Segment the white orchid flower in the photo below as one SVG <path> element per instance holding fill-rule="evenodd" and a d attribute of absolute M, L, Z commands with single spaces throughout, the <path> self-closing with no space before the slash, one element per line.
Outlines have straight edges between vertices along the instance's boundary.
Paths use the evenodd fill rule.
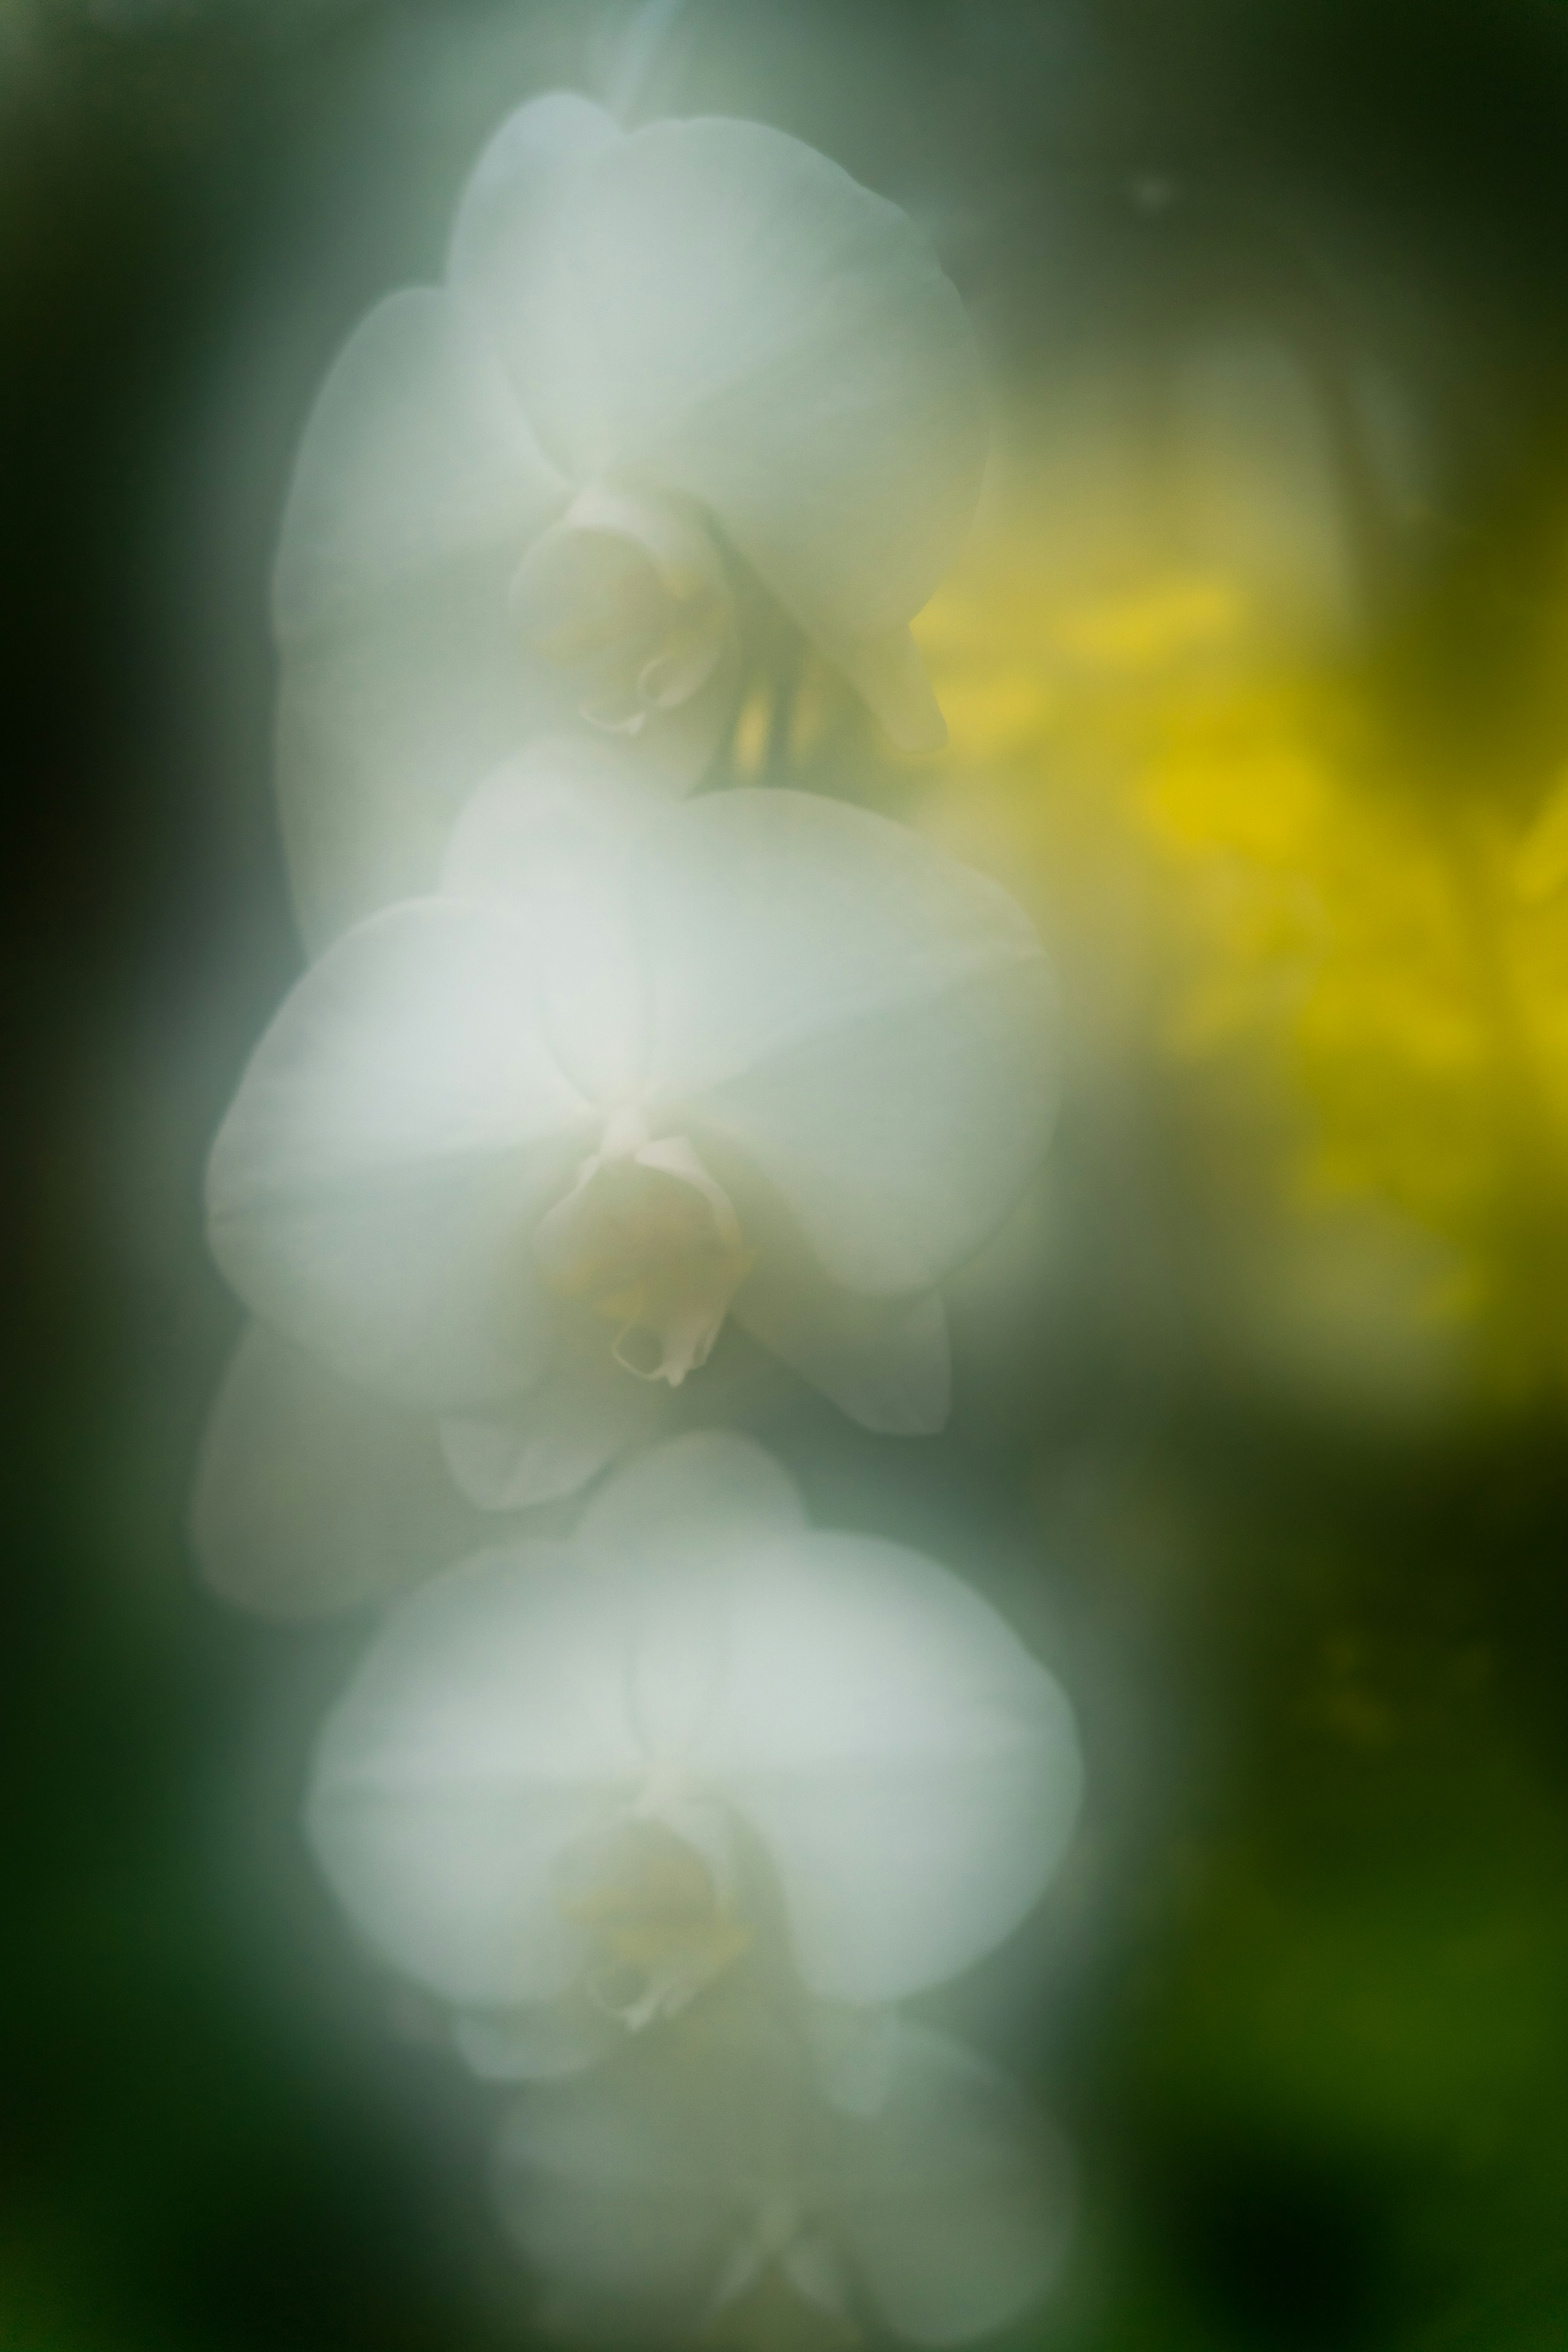
<path fill-rule="evenodd" d="M 683 790 L 705 766 L 733 708 L 736 562 L 743 563 L 814 644 L 853 680 L 897 743 L 930 749 L 944 733 L 906 625 L 952 565 L 977 495 L 985 439 L 973 340 L 958 297 L 905 215 L 795 139 L 752 123 L 715 120 L 659 123 L 628 135 L 588 100 L 560 94 L 531 102 L 507 120 L 481 157 L 459 204 L 443 288 L 396 292 L 367 315 L 339 356 L 308 423 L 285 519 L 274 595 L 282 670 L 279 741 L 283 819 L 301 923 L 312 945 L 374 907 L 433 886 L 448 824 L 480 778 L 564 713 L 638 735 L 648 773 Z"/>
<path fill-rule="evenodd" d="M 463 1559 L 497 1536 L 497 1520 L 468 1501 L 452 1478 L 435 1422 L 344 1381 L 264 1325 L 251 1324 L 244 1332 L 219 1381 L 202 1440 L 190 1510 L 191 1545 L 207 1587 L 226 1601 L 275 1619 L 308 1618 L 378 1601 Z"/>
<path fill-rule="evenodd" d="M 486 1547 L 519 1535 L 552 1536 L 570 1527 L 581 1504 L 568 1496 L 510 1514 L 482 1509 L 458 1487 L 435 1421 L 343 1379 L 264 1324 L 247 1323 L 217 1381 L 199 1451 L 187 1525 L 192 1551 L 205 1584 L 220 1601 L 272 1620 L 304 1620 L 380 1603 Z M 725 1419 L 737 1424 L 768 1418 L 789 1375 L 758 1354 L 744 1379 L 725 1381 Z"/>
<path fill-rule="evenodd" d="M 457 2012 L 458 2044 L 479 2072 L 505 2076 L 567 2072 L 628 2031 L 679 2014 L 772 1928 L 806 1995 L 859 2011 L 959 1973 L 1018 1924 L 1054 1874 L 1076 1821 L 1082 1769 L 1067 1698 L 988 1604 L 941 1567 L 878 1538 L 810 1531 L 786 1474 L 749 1440 L 701 1432 L 655 1449 L 605 1482 L 568 1544 L 515 1543 L 441 1576 L 394 1608 L 323 1732 L 309 1803 L 309 1832 L 328 1879 L 374 1953 Z"/>
<path fill-rule="evenodd" d="M 621 2341 L 676 2339 L 751 2348 L 785 2342 L 847 2352 L 868 2317 L 904 2343 L 947 2347 L 989 2333 L 1016 2317 L 1057 2283 L 1070 2238 L 1074 2200 L 1067 2153 L 1026 2101 L 990 2064 L 946 2036 L 900 2021 L 887 2101 L 874 2116 L 850 2117 L 813 2097 L 808 2076 L 753 2019 L 727 2032 L 671 2037 L 611 2072 L 524 2092 L 505 2119 L 498 2150 L 497 2182 L 502 2216 L 562 2323 Z"/>
<path fill-rule="evenodd" d="M 941 1427 L 950 1401 L 946 1324 L 936 1284 L 998 1224 L 1043 1155 L 1055 1100 L 1056 1040 L 1049 972 L 1026 919 L 998 887 L 889 822 L 823 799 L 752 789 L 665 806 L 608 775 L 566 774 L 540 752 L 480 792 L 455 834 L 443 895 L 384 910 L 347 934 L 301 979 L 258 1048 L 215 1146 L 209 1181 L 212 1247 L 252 1310 L 343 1376 L 443 1422 L 447 1455 L 465 1492 L 487 1508 L 518 1507 L 573 1491 L 626 1445 L 647 1440 L 668 1392 L 704 1363 L 728 1317 L 868 1428 L 910 1433 Z"/>

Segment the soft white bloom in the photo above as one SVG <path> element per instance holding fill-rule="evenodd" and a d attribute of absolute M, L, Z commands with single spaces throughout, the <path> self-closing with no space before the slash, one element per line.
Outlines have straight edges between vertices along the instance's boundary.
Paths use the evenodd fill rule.
<path fill-rule="evenodd" d="M 379 1600 L 460 1559 L 497 1536 L 497 1522 L 463 1497 L 446 1460 L 436 1423 L 338 1377 L 265 1325 L 247 1327 L 219 1381 L 202 1441 L 190 1511 L 191 1543 L 205 1582 L 224 1600 L 275 1618 L 309 1617 Z"/>
<path fill-rule="evenodd" d="M 894 740 L 912 749 L 941 742 L 942 728 L 906 625 L 952 564 L 976 497 L 985 442 L 973 339 L 958 297 L 906 216 L 809 148 L 759 124 L 716 120 L 660 123 L 627 135 L 588 100 L 560 94 L 531 102 L 507 120 L 481 157 L 458 209 L 444 287 L 395 293 L 367 316 L 335 362 L 307 427 L 285 520 L 274 598 L 282 669 L 279 783 L 296 896 L 307 937 L 317 944 L 357 914 L 433 884 L 448 824 L 484 773 L 566 712 L 638 735 L 648 772 L 681 790 L 705 765 L 734 706 L 737 558 L 858 688 Z"/>
<path fill-rule="evenodd" d="M 813 2097 L 809 2077 L 754 2017 L 702 2034 L 671 2037 L 616 2070 L 523 2093 L 503 2126 L 497 2174 L 502 2214 L 562 2320 L 626 2341 L 674 2336 L 740 2347 L 785 2341 L 846 2347 L 860 2340 L 854 2323 L 869 2314 L 904 2342 L 954 2345 L 1004 2326 L 1056 2283 L 1068 2246 L 1073 2207 L 1069 2168 L 1060 2144 L 996 2070 L 948 2037 L 900 2021 L 887 2100 L 875 2116 L 850 2117 Z M 788 2294 L 822 2324 L 784 2330 L 773 2299 Z"/>
<path fill-rule="evenodd" d="M 960 1972 L 1015 1927 L 1053 1875 L 1075 1822 L 1082 1774 L 1071 1713 L 1063 1693 L 987 1604 L 941 1567 L 878 1538 L 809 1531 L 792 1481 L 750 1440 L 702 1432 L 657 1448 L 612 1476 L 589 1505 L 570 1544 L 515 1543 L 439 1577 L 394 1609 L 323 1732 L 309 1808 L 310 1834 L 329 1879 L 369 1944 L 388 1964 L 458 2011 L 460 2044 L 481 2072 L 526 2074 L 563 2071 L 596 2054 L 610 2035 L 679 2012 L 759 1937 L 775 1931 L 807 1995 L 858 2008 L 890 2001 Z M 853 2074 L 855 2049 L 824 2050 L 830 2063 Z"/>
<path fill-rule="evenodd" d="M 303 1619 L 379 1602 L 512 1534 L 553 1535 L 571 1526 L 580 1504 L 569 1496 L 511 1514 L 482 1509 L 458 1488 L 434 1420 L 339 1376 L 266 1325 L 246 1327 L 218 1381 L 200 1448 L 189 1517 L 191 1547 L 205 1584 L 224 1601 L 273 1619 Z M 740 1426 L 776 1412 L 790 1376 L 774 1361 L 753 1350 L 742 1371 L 726 1379 L 721 1399 L 726 1422 Z M 675 1412 L 660 1418 L 694 1426 L 696 1416 Z"/>
<path fill-rule="evenodd" d="M 222 1268 L 253 1310 L 345 1377 L 444 1421 L 448 1460 L 474 1501 L 502 1509 L 564 1495 L 653 1428 L 662 1398 L 708 1357 L 727 1317 L 874 1430 L 930 1432 L 949 1410 L 947 1330 L 936 1284 L 994 1229 L 1042 1156 L 1054 1106 L 1057 1052 L 1049 973 L 1029 925 L 1004 891 L 898 826 L 834 802 L 779 792 L 735 791 L 667 807 L 621 782 L 535 754 L 479 793 L 455 834 L 443 895 L 383 910 L 346 935 L 303 977 L 259 1046 L 214 1149 L 209 1181 L 212 1244 Z"/>

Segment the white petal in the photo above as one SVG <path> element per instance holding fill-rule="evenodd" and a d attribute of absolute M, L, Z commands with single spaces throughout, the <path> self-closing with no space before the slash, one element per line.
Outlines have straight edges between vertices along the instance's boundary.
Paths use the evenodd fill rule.
<path fill-rule="evenodd" d="M 542 347 L 552 333 L 571 331 L 555 297 L 553 280 L 561 267 L 559 241 L 563 207 L 583 176 L 604 152 L 620 142 L 623 133 L 610 114 L 574 93 L 555 92 L 530 101 L 510 114 L 489 142 L 465 188 L 451 236 L 447 261 L 447 284 L 479 310 L 496 348 L 505 358 L 521 397 L 532 403 L 538 425 L 559 463 L 571 471 L 574 436 L 560 436 L 550 401 L 535 397 L 539 381 L 575 368 L 575 353 L 556 354 Z"/>
<path fill-rule="evenodd" d="M 908 217 L 801 142 L 753 123 L 706 120 L 656 125 L 601 149 L 570 190 L 558 213 L 552 269 L 530 274 L 526 298 L 527 348 L 517 380 L 543 442 L 579 479 L 605 478 L 689 493 L 718 517 L 728 538 L 825 651 L 840 640 L 875 637 L 910 618 L 952 563 L 977 496 L 986 439 L 973 340 L 959 299 Z"/>
<path fill-rule="evenodd" d="M 521 1391 L 544 1369 L 553 1328 L 530 1241 L 542 1209 L 567 1186 L 591 1115 L 555 1062 L 541 1024 L 527 929 L 501 907 L 430 900 L 387 910 L 344 937 L 297 985 L 258 1048 L 215 1145 L 207 1182 L 212 1245 L 223 1271 L 252 1309 L 343 1374 L 417 1406 L 459 1412 Z"/>
<path fill-rule="evenodd" d="M 394 586 L 481 549 L 521 549 L 563 503 L 567 485 L 542 457 L 501 364 L 479 325 L 462 305 L 437 289 L 407 289 L 386 298 L 362 320 L 335 361 L 307 423 L 286 508 L 274 585 L 274 619 L 283 646 L 331 631 Z"/>
<path fill-rule="evenodd" d="M 435 587 L 399 590 L 353 627 L 290 653 L 284 661 L 277 726 L 281 812 L 296 908 L 308 949 L 317 953 L 341 930 L 384 905 L 435 889 L 453 825 L 481 780 L 531 736 L 575 727 L 592 748 L 616 740 L 576 717 L 570 680 L 524 654 L 507 607 L 511 558 L 472 560 Z M 731 644 L 707 682 L 684 703 L 652 715 L 636 739 L 636 756 L 647 790 L 672 798 L 688 790 L 708 767 L 733 717 L 739 668 Z"/>
<path fill-rule="evenodd" d="M 450 827 L 485 774 L 544 729 L 582 726 L 572 677 L 530 654 L 510 598 L 527 550 L 569 499 L 569 488 L 541 457 L 500 362 L 468 308 L 448 294 L 426 289 L 389 297 L 358 328 L 331 371 L 306 430 L 285 520 L 273 598 L 282 658 L 277 748 L 281 815 L 300 928 L 313 950 L 375 908 L 433 887 Z M 731 716 L 737 689 L 734 648 L 729 645 L 709 681 L 679 707 L 652 713 L 637 740 L 638 760 L 649 787 L 681 793 L 705 770 Z"/>
<path fill-rule="evenodd" d="M 379 604 L 337 632 L 288 651 L 283 659 L 276 737 L 280 810 L 297 915 L 307 949 L 317 953 L 342 930 L 379 908 L 434 888 L 450 825 L 480 779 L 530 735 L 568 718 L 557 683 L 525 660 L 505 605 L 515 554 L 474 556 L 437 577 L 389 592 Z"/>
<path fill-rule="evenodd" d="M 852 1291 L 875 1294 L 926 1289 L 980 1247 L 999 1226 L 1046 1152 L 1058 1097 L 1053 989 L 1042 960 L 1005 964 L 952 983 L 925 1002 L 850 1021 L 700 1096 L 689 1108 L 698 1149 L 716 1131 L 756 1165 L 785 1201 L 824 1267 Z"/>
<path fill-rule="evenodd" d="M 599 1789 L 554 1788 L 519 1793 L 498 1776 L 482 1793 L 471 1787 L 439 1788 L 432 1772 L 417 1787 L 396 1780 L 381 1790 L 374 1764 L 361 1769 L 333 1761 L 310 1811 L 310 1826 L 318 1860 L 350 1916 L 380 1959 L 452 2003 L 490 2006 L 546 2000 L 564 1990 L 584 1962 L 584 1944 L 562 1918 L 551 1896 L 550 1867 L 563 1845 L 595 1822 L 607 1799 Z"/>
<path fill-rule="evenodd" d="M 781 1192 L 824 1265 L 839 1281 L 866 1293 L 925 1289 L 998 1223 L 1042 1154 L 1055 1108 L 1058 1054 L 1049 971 L 1025 916 L 1001 888 L 897 825 L 837 803 L 786 792 L 748 791 L 715 795 L 671 812 L 650 828 L 636 853 L 635 900 L 656 996 L 649 1097 L 669 1125 L 723 1139 L 746 1155 Z"/>
<path fill-rule="evenodd" d="M 901 2023 L 888 2098 L 873 2117 L 842 2125 L 823 2189 L 834 2226 L 867 2290 L 894 2335 L 912 2344 L 938 2346 L 962 2343 L 1005 2326 L 1057 2283 L 1074 2218 L 1071 2179 L 1065 2151 L 1018 2093 L 995 2070 L 960 2045 L 927 2029 Z"/>
<path fill-rule="evenodd" d="M 900 2050 L 899 2012 L 885 2006 L 853 2006 L 840 2002 L 817 2000 L 809 2003 L 806 2018 L 807 2052 L 812 2079 L 826 2102 L 840 2112 L 861 2116 L 876 2115 L 887 2103 Z"/>
<path fill-rule="evenodd" d="M 874 1538 L 814 1533 L 772 1543 L 713 1589 L 727 1614 L 721 1704 L 698 1741 L 697 1762 L 760 1832 L 782 1885 L 797 1963 L 809 1990 L 822 1998 L 862 2004 L 897 2000 L 960 1971 L 1008 1933 L 1037 1899 L 1058 1865 L 1076 1820 L 1082 1774 L 1070 1708 L 1062 1692 L 984 1601 L 935 1564 Z"/>
<path fill-rule="evenodd" d="M 553 1866 L 566 1843 L 601 1825 L 637 1788 L 644 1767 L 627 1720 L 626 1684 L 636 1620 L 611 1589 L 584 1579 L 577 1559 L 552 1547 L 527 1546 L 509 1555 L 484 1555 L 415 1594 L 387 1622 L 324 1730 L 313 1779 L 308 1822 L 317 1854 L 340 1899 L 385 1961 L 461 2007 L 496 2008 L 551 1999 L 564 1990 L 584 1958 L 583 1939 L 564 1924 L 553 1899 Z"/>
<path fill-rule="evenodd" d="M 662 797 L 634 753 L 602 742 L 554 737 L 534 745 L 494 772 L 472 797 L 453 832 L 442 866 L 441 889 L 446 895 L 501 899 L 527 927 L 543 1016 L 556 1057 L 585 1097 L 607 1105 L 624 1098 L 641 1080 L 647 1055 L 646 984 L 637 956 L 626 890 L 635 842 L 662 807 Z"/>
<path fill-rule="evenodd" d="M 445 831 L 467 791 L 548 713 L 552 682 L 529 667 L 505 603 L 523 548 L 565 500 L 565 487 L 542 457 L 498 359 L 463 307 L 438 290 L 408 290 L 384 300 L 356 330 L 331 372 L 306 428 L 284 521 L 273 597 L 282 664 L 278 751 L 281 812 L 295 896 L 307 940 L 318 946 L 358 915 L 430 883 Z"/>
<path fill-rule="evenodd" d="M 600 2321 L 616 2315 L 633 2341 L 656 2329 L 698 2326 L 749 2222 L 753 2168 L 749 2160 L 750 2102 L 716 2100 L 704 2078 L 663 2063 L 666 2051 L 648 2051 L 606 2073 L 528 2092 L 509 2112 L 498 2148 L 497 2181 L 503 2221 L 552 2292 Z"/>
<path fill-rule="evenodd" d="M 544 2081 L 569 2076 L 598 2063 L 619 2048 L 626 2035 L 619 2021 L 571 1991 L 555 2000 L 495 2011 L 468 2010 L 458 2013 L 453 2023 L 453 2039 L 460 2054 L 472 2071 L 485 2079 L 500 2081 Z"/>
<path fill-rule="evenodd" d="M 471 795 L 449 836 L 438 885 L 445 895 L 492 898 L 526 909 L 532 923 L 557 899 L 605 897 L 609 901 L 603 916 L 595 908 L 595 921 L 625 924 L 624 881 L 634 844 L 662 809 L 662 798 L 637 752 L 601 737 L 550 735 L 531 742 L 495 770 Z"/>
<path fill-rule="evenodd" d="M 803 2053 L 753 2013 L 681 2042 L 667 2040 L 616 2069 L 526 2093 L 508 2114 L 498 2148 L 498 2186 L 506 2223 L 572 2315 L 638 2338 L 734 2304 L 774 2264 L 806 2304 L 846 2315 L 846 2271 L 896 2336 L 915 2344 L 955 2344 L 989 2332 L 1020 2315 L 1058 2275 L 1072 2220 L 1071 2172 L 1061 2147 L 1010 2084 L 971 2052 L 920 2027 L 895 2026 L 889 2095 L 874 2118 L 847 2117 L 816 2105 L 803 2074 Z"/>
<path fill-rule="evenodd" d="M 636 1379 L 616 1362 L 610 1351 L 608 1328 L 599 1323 L 594 1327 L 596 1352 L 581 1344 L 559 1345 L 543 1377 L 507 1417 L 446 1420 L 440 1440 L 452 1475 L 469 1501 L 487 1511 L 512 1510 L 574 1494 L 618 1454 L 653 1437 L 668 1415 L 671 1396 L 665 1387 Z"/>
<path fill-rule="evenodd" d="M 615 1470 L 588 1503 L 577 1523 L 576 1540 L 598 1554 L 653 1561 L 669 1556 L 689 1564 L 726 1559 L 742 1547 L 805 1527 L 805 1507 L 795 1479 L 760 1445 L 741 1434 L 704 1430 L 668 1439 Z"/>
<path fill-rule="evenodd" d="M 312 1615 L 384 1596 L 464 1557 L 484 1539 L 484 1521 L 458 1493 L 441 1453 L 434 1425 L 340 1380 L 262 1325 L 246 1331 L 223 1377 L 204 1436 L 192 1507 L 191 1538 L 205 1580 L 226 1600 L 277 1618 Z"/>
<path fill-rule="evenodd" d="M 910 1299 L 866 1298 L 835 1285 L 801 1252 L 788 1251 L 777 1226 L 771 1226 L 769 1245 L 737 1297 L 732 1312 L 738 1323 L 863 1426 L 888 1435 L 929 1435 L 945 1427 L 951 1405 L 951 1360 L 946 1314 L 940 1296 L 927 1292 Z"/>
<path fill-rule="evenodd" d="M 318 1850 L 342 1900 L 390 1961 L 464 2006 L 503 2007 L 560 1991 L 574 1955 L 550 1896 L 563 1847 L 629 1802 L 710 1851 L 700 1813 L 723 1843 L 723 1807 L 750 1822 L 777 1874 L 795 1956 L 808 1990 L 826 2000 L 866 2005 L 901 1998 L 966 1966 L 1016 1925 L 1053 1872 L 1076 1813 L 1080 1766 L 1064 1696 L 984 1603 L 932 1563 L 870 1539 L 793 1533 L 729 1554 L 707 1549 L 699 1526 L 692 1557 L 595 1559 L 585 1547 L 493 1555 L 440 1579 L 395 1612 L 328 1728 L 310 1812 Z"/>

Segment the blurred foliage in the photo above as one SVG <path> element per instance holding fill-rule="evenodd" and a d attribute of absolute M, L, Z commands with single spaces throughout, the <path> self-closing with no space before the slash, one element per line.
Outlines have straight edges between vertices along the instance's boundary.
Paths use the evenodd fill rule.
<path fill-rule="evenodd" d="M 928 219 L 992 346 L 1003 456 L 969 562 L 921 624 L 954 740 L 939 771 L 869 759 L 809 669 L 790 711 L 748 710 L 742 764 L 879 796 L 1005 875 L 1052 929 L 1079 1050 L 1058 1171 L 1061 1262 L 1019 1286 L 1027 1334 L 947 1438 L 917 1450 L 857 1445 L 821 1418 L 770 1433 L 840 1519 L 882 1516 L 978 1575 L 1023 1560 L 1088 1722 L 1097 1805 L 1076 1888 L 970 1996 L 1025 2015 L 1039 2088 L 1084 2152 L 1085 2243 L 1069 2294 L 1013 2340 L 1100 2352 L 1554 2352 L 1568 2340 L 1568 1602 L 1563 1414 L 1568 1300 L 1568 22 L 1543 0 L 1210 0 L 1173 13 L 1148 0 L 692 0 L 659 99 L 778 120 Z M 435 262 L 444 203 L 489 122 L 532 88 L 598 76 L 626 6 L 3 0 L 0 247 L 18 609 L 7 945 L 14 1153 L 5 1283 L 15 1359 L 1 1800 L 9 1863 L 0 2114 L 0 2352 L 500 2347 L 529 2341 L 528 2296 L 485 2219 L 482 2099 L 418 2043 L 394 2044 L 311 1885 L 291 1831 L 300 1756 L 359 1630 L 295 1640 L 226 1621 L 188 1588 L 180 1529 L 192 1447 L 235 1318 L 199 1246 L 199 1167 L 236 1068 L 295 964 L 269 807 L 265 577 L 294 434 L 327 354 L 366 299 Z"/>

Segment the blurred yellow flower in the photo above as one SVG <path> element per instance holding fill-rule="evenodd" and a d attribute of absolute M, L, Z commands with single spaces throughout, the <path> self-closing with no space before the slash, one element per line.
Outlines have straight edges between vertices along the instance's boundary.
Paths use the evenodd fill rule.
<path fill-rule="evenodd" d="M 1047 900 L 1092 991 L 1107 987 L 1106 949 L 1083 936 L 1115 904 L 1126 927 L 1110 960 L 1140 968 L 1119 1036 L 1124 1052 L 1153 1055 L 1171 1075 L 1225 1078 L 1202 1115 L 1227 1122 L 1211 1156 L 1298 1230 L 1369 1203 L 1436 1243 L 1407 1311 L 1417 1327 L 1463 1342 L 1485 1395 L 1512 1405 L 1544 1399 L 1568 1377 L 1568 766 L 1542 794 L 1500 747 L 1489 772 L 1439 774 L 1377 689 L 1373 661 L 1271 617 L 1247 580 L 1120 550 L 1118 577 L 1086 552 L 1078 567 L 1026 519 L 1037 511 L 1025 497 L 1016 517 L 922 615 L 919 635 L 952 733 L 952 776 L 931 814 L 936 830 Z"/>

